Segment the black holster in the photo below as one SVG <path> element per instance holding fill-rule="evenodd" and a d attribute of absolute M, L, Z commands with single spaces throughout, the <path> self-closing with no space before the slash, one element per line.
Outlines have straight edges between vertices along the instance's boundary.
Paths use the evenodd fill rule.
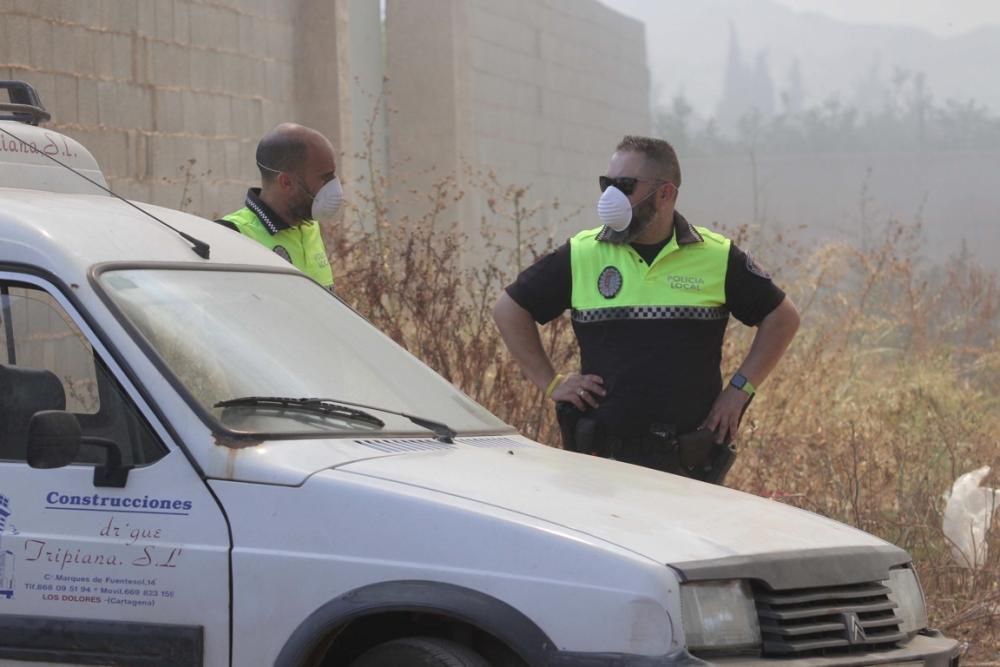
<path fill-rule="evenodd" d="M 565 450 L 612 458 L 614 453 L 609 439 L 598 421 L 577 409 L 572 403 L 564 402 L 556 402 L 556 413 Z"/>

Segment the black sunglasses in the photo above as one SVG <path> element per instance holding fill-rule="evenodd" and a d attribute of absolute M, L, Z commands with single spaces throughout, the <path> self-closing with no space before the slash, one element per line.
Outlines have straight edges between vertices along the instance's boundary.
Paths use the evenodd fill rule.
<path fill-rule="evenodd" d="M 633 193 L 638 183 L 651 181 L 665 183 L 670 182 L 662 179 L 643 179 L 632 177 L 619 177 L 599 176 L 599 183 L 601 192 L 603 192 L 609 187 L 614 186 L 627 196 Z"/>

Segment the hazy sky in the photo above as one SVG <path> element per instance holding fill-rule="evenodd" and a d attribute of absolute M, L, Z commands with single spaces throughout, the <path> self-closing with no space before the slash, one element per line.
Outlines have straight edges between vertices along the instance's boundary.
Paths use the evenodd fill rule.
<path fill-rule="evenodd" d="M 876 99 L 869 81 L 878 80 L 885 89 L 890 76 L 897 69 L 925 74 L 927 89 L 938 102 L 951 99 L 963 102 L 970 100 L 1000 112 L 1000 83 L 993 64 L 1000 55 L 1000 0 L 602 0 L 605 4 L 626 15 L 646 22 L 647 46 L 654 104 L 667 105 L 680 93 L 702 117 L 712 117 L 722 97 L 724 77 L 730 53 L 731 35 L 736 35 L 742 60 L 752 66 L 761 58 L 777 90 L 786 85 L 791 67 L 798 67 L 805 84 L 805 105 L 815 105 L 834 97 L 851 104 Z"/>
<path fill-rule="evenodd" d="M 968 31 L 984 25 L 1000 25 L 1000 3 L 996 0 L 775 0 L 780 3 L 796 10 L 813 11 L 844 21 L 867 23 L 879 23 L 905 25 L 920 28 L 941 36 L 948 36 Z"/>

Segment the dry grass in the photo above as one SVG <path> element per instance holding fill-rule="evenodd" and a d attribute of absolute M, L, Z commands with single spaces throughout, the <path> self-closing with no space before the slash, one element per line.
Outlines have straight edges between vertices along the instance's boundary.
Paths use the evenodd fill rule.
<path fill-rule="evenodd" d="M 814 249 L 799 248 L 778 233 L 751 239 L 747 229 L 723 230 L 764 259 L 803 312 L 803 326 L 786 358 L 764 386 L 742 426 L 740 456 L 727 482 L 730 486 L 809 509 L 876 534 L 910 551 L 916 560 L 927 597 L 932 624 L 968 642 L 967 662 L 1000 662 L 1000 530 L 989 535 L 990 559 L 975 571 L 955 565 L 942 531 L 943 494 L 958 475 L 986 464 L 1000 471 L 1000 412 L 997 407 L 1000 384 L 1000 297 L 996 277 L 961 258 L 938 268 L 919 263 L 919 231 L 889 223 L 862 246 L 830 245 Z M 489 315 L 494 300 L 520 267 L 551 247 L 553 239 L 529 231 L 539 207 L 525 207 L 526 191 L 502 186 L 489 174 L 464 179 L 488 205 L 489 216 L 472 239 L 447 222 L 464 196 L 455 178 L 444 178 L 425 192 L 428 212 L 419 217 L 393 219 L 384 186 L 374 175 L 355 195 L 356 211 L 331 235 L 338 292 L 380 328 L 482 404 L 532 438 L 557 446 L 558 434 L 551 409 L 507 355 Z M 574 369 L 578 352 L 566 317 L 543 328 L 543 340 L 558 369 Z M 733 324 L 725 343 L 724 372 L 735 370 L 754 332 Z M 1000 487 L 995 473 L 986 482 Z"/>

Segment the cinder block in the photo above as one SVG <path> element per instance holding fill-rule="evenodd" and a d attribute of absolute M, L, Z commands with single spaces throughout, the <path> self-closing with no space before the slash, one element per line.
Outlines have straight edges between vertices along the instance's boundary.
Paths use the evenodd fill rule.
<path fill-rule="evenodd" d="M 12 61 L 11 42 L 7 35 L 8 31 L 7 21 L 9 17 L 5 16 L 0 8 L 0 62 L 5 64 Z"/>
<path fill-rule="evenodd" d="M 261 93 L 272 100 L 284 100 L 291 101 L 294 97 L 294 71 L 291 64 L 274 61 L 263 62 L 263 77 L 260 83 L 265 85 Z"/>
<path fill-rule="evenodd" d="M 251 134 L 249 101 L 245 98 L 230 96 L 229 99 L 230 111 L 227 115 L 228 121 L 228 126 L 226 134 L 241 137 L 249 136 Z"/>
<path fill-rule="evenodd" d="M 149 172 L 150 166 L 148 162 L 148 139 L 149 133 L 141 130 L 128 131 L 128 139 L 129 151 L 134 163 L 130 171 L 134 178 L 145 181 L 149 178 L 150 174 Z"/>
<path fill-rule="evenodd" d="M 191 88 L 198 91 L 205 91 L 214 90 L 218 82 L 218 78 L 215 73 L 218 60 L 218 53 L 211 51 L 192 47 L 188 48 L 191 61 Z"/>
<path fill-rule="evenodd" d="M 180 44 L 189 44 L 191 41 L 190 12 L 191 3 L 187 0 L 173 0 L 174 36 L 174 41 Z"/>
<path fill-rule="evenodd" d="M 184 131 L 183 97 L 178 91 L 153 87 L 151 91 L 154 117 L 153 130 L 157 132 L 168 133 L 175 133 Z"/>
<path fill-rule="evenodd" d="M 216 137 L 232 136 L 231 119 L 231 97 L 227 94 L 216 94 L 212 96 L 212 115 L 214 122 L 213 132 Z"/>
<path fill-rule="evenodd" d="M 14 10 L 20 13 L 36 17 L 44 15 L 40 13 L 40 9 L 38 0 L 14 0 Z"/>
<path fill-rule="evenodd" d="M 88 14 L 92 13 L 90 3 L 73 0 L 49 0 L 49 6 L 44 15 L 81 26 L 85 26 L 95 22 L 92 20 L 88 20 Z"/>
<path fill-rule="evenodd" d="M 242 172 L 240 161 L 240 145 L 241 139 L 227 139 L 221 142 L 221 153 L 223 157 L 223 168 L 219 175 L 220 178 L 231 179 L 240 179 Z"/>
<path fill-rule="evenodd" d="M 251 53 L 255 51 L 256 45 L 256 34 L 254 30 L 254 21 L 253 17 L 247 14 L 241 14 L 238 18 L 238 30 L 239 34 L 238 49 L 241 53 Z"/>
<path fill-rule="evenodd" d="M 169 180 L 175 180 L 177 176 L 177 170 L 179 162 L 175 152 L 175 143 L 176 139 L 175 135 L 151 134 L 146 139 L 146 148 L 147 154 L 146 161 L 149 177 L 152 181 Z"/>
<path fill-rule="evenodd" d="M 147 2 L 154 2 L 155 37 L 160 40 L 171 42 L 175 41 L 174 6 L 174 0 L 143 0 Z"/>
<path fill-rule="evenodd" d="M 10 65 L 31 65 L 30 43 L 31 39 L 29 19 L 21 16 L 4 16 L 3 22 L 6 26 L 6 35 L 9 42 L 8 47 L 10 56 L 4 62 Z"/>
<path fill-rule="evenodd" d="M 246 89 L 240 87 L 240 65 L 243 60 L 243 56 L 236 53 L 218 53 L 217 58 L 219 65 L 219 85 L 216 90 L 230 94 L 245 93 Z"/>
<path fill-rule="evenodd" d="M 134 81 L 133 70 L 133 36 L 129 35 L 112 35 L 112 76 L 116 79 L 126 81 Z"/>
<path fill-rule="evenodd" d="M 138 5 L 145 0 L 135 1 L 137 0 L 101 0 L 101 24 L 111 30 L 122 33 L 129 33 L 137 29 L 139 16 Z"/>
<path fill-rule="evenodd" d="M 156 35 L 156 4 L 155 0 L 140 0 L 135 2 L 137 15 L 136 24 L 137 33 L 142 36 L 153 37 Z"/>
<path fill-rule="evenodd" d="M 52 70 L 54 66 L 54 48 L 52 24 L 47 20 L 39 18 L 28 18 L 30 64 L 34 67 L 47 70 Z"/>
<path fill-rule="evenodd" d="M 204 136 L 215 136 L 217 121 L 215 117 L 215 95 L 211 93 L 196 94 L 198 114 L 198 122 L 194 127 L 188 129 Z M 199 142 L 199 146 L 203 146 L 203 142 Z"/>
<path fill-rule="evenodd" d="M 99 116 L 98 104 L 97 81 L 93 79 L 81 77 L 77 79 L 77 122 L 87 127 L 92 127 L 97 125 Z"/>
<path fill-rule="evenodd" d="M 256 165 L 256 147 L 260 137 L 250 141 L 244 141 L 240 143 L 239 150 L 240 156 L 239 160 L 241 172 L 240 173 L 240 179 L 253 184 L 259 185 L 260 173 Z"/>
<path fill-rule="evenodd" d="M 99 160 L 104 171 L 118 177 L 128 177 L 128 147 L 126 133 L 118 130 L 106 129 L 99 133 L 101 136 L 102 156 Z"/>
<path fill-rule="evenodd" d="M 114 78 L 114 72 L 116 67 L 114 61 L 114 53 L 113 42 L 115 34 L 107 32 L 101 32 L 99 33 L 94 33 L 95 51 L 95 67 L 93 73 L 97 78 L 106 79 Z"/>
<path fill-rule="evenodd" d="M 136 129 L 151 130 L 153 126 L 152 94 L 149 88 L 133 84 L 119 84 L 119 93 L 118 126 L 124 129 Z"/>
<path fill-rule="evenodd" d="M 210 94 L 198 92 L 183 92 L 184 131 L 201 135 L 211 136 L 213 123 L 211 116 L 212 110 Z"/>
<path fill-rule="evenodd" d="M 74 53 L 76 44 L 75 31 L 83 29 L 57 24 L 50 25 L 53 43 L 52 54 L 53 60 L 52 69 L 62 72 L 73 72 L 80 71 L 77 67 Z"/>
<path fill-rule="evenodd" d="M 102 80 L 97 82 L 98 124 L 105 127 L 117 127 L 120 118 L 119 111 L 119 84 L 113 81 L 106 81 Z"/>
<path fill-rule="evenodd" d="M 78 90 L 77 77 L 66 74 L 59 74 L 54 76 L 55 82 L 55 94 L 54 99 L 47 103 L 52 116 L 62 123 L 76 123 L 78 119 Z"/>
<path fill-rule="evenodd" d="M 225 154 L 223 148 L 223 141 L 219 140 L 211 140 L 203 142 L 207 149 L 206 154 L 206 161 L 204 165 L 206 173 L 203 180 L 216 180 L 224 177 L 225 169 Z"/>
<path fill-rule="evenodd" d="M 284 63 L 291 63 L 294 59 L 294 53 L 296 46 L 296 39 L 292 25 L 275 21 L 268 25 L 258 36 L 260 43 L 266 44 L 266 56 Z M 332 42 L 332 37 L 315 34 L 313 39 L 328 39 Z M 329 11 L 333 12 L 334 4 L 329 2 Z"/>
<path fill-rule="evenodd" d="M 109 178 L 120 178 L 127 177 L 128 161 L 127 143 L 124 132 L 120 132 L 107 128 L 94 131 L 87 131 L 81 141 L 94 156 L 101 167 L 101 171 Z"/>
<path fill-rule="evenodd" d="M 148 66 L 150 82 L 156 85 L 163 85 L 175 87 L 187 87 L 191 85 L 190 74 L 191 67 L 190 60 L 193 51 L 188 47 L 158 42 L 151 42 L 150 47 L 150 58 Z"/>
<path fill-rule="evenodd" d="M 156 42 L 155 37 L 134 35 L 132 42 L 132 81 L 137 84 L 146 85 L 151 84 L 150 67 L 150 63 L 152 55 L 152 44 Z"/>
<path fill-rule="evenodd" d="M 239 47 L 239 26 L 238 15 L 230 10 L 208 5 L 193 4 L 189 6 L 190 22 L 190 42 L 196 45 L 236 51 Z"/>

